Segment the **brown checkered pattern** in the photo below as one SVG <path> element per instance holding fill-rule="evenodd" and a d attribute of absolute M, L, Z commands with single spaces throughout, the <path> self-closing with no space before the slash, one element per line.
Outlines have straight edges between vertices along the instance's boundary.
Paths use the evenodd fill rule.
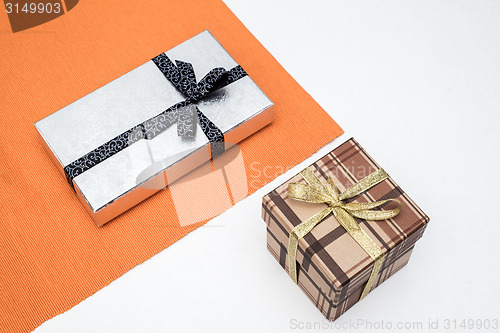
<path fill-rule="evenodd" d="M 373 261 L 365 251 L 358 245 L 332 215 L 331 213 L 307 235 L 299 241 L 297 256 L 298 283 L 301 288 L 329 320 L 334 320 L 358 301 L 373 267 Z M 390 177 L 389 178 L 349 201 L 370 202 L 391 198 L 398 199 L 402 204 L 401 212 L 393 219 L 381 221 L 371 221 L 356 219 L 362 228 L 381 248 L 386 254 L 383 265 L 374 287 L 377 286 L 407 263 L 416 242 L 422 235 L 429 219 Z M 299 174 L 263 197 L 263 218 L 267 225 L 267 247 L 284 269 L 288 272 L 287 245 L 291 229 L 324 208 L 327 204 L 313 204 L 287 198 L 288 183 L 306 182 Z M 324 183 L 330 175 L 339 189 L 343 191 L 350 186 L 380 168 L 374 161 L 359 145 L 353 138 L 312 164 L 316 176 Z M 390 203 L 382 209 L 390 209 L 395 207 Z"/>

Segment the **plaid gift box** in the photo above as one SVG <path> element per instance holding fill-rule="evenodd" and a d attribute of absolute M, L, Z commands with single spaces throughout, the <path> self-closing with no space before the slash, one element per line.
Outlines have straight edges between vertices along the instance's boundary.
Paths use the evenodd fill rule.
<path fill-rule="evenodd" d="M 299 240 L 296 258 L 297 264 L 297 283 L 328 320 L 334 320 L 358 302 L 366 285 L 375 262 L 337 220 L 331 212 L 307 234 Z M 385 254 L 380 271 L 373 283 L 373 289 L 401 268 L 407 263 L 416 242 L 423 234 L 429 219 L 422 211 L 390 177 L 364 192 L 346 201 L 363 203 L 389 199 L 398 199 L 402 206 L 398 215 L 388 220 L 374 221 L 354 218 L 361 228 L 380 248 Z M 287 248 L 290 234 L 292 229 L 318 212 L 328 205 L 294 200 L 288 196 L 288 185 L 292 183 L 306 183 L 300 174 L 295 176 L 263 197 L 263 218 L 267 225 L 267 248 L 285 270 L 289 271 Z M 352 138 L 314 163 L 309 167 L 319 179 L 324 184 L 330 176 L 341 193 L 381 167 Z M 382 209 L 390 209 L 393 204 L 389 202 Z"/>

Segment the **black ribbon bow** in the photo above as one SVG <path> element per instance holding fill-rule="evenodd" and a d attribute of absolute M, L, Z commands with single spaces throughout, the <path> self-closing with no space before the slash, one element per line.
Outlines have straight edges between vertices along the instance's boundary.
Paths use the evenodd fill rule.
<path fill-rule="evenodd" d="M 214 68 L 197 83 L 192 64 L 176 60 L 176 65 L 163 53 L 152 59 L 158 68 L 177 90 L 185 96 L 185 100 L 170 107 L 161 113 L 137 125 L 64 167 L 64 171 L 68 182 L 72 187 L 74 178 L 117 153 L 142 139 L 151 140 L 175 123 L 177 124 L 177 132 L 179 136 L 190 138 L 196 135 L 197 119 L 202 130 L 210 142 L 211 154 L 212 159 L 224 152 L 224 136 L 221 130 L 201 112 L 195 103 L 206 97 L 211 93 L 247 75 L 241 66 L 236 66 L 228 71 L 221 67 Z"/>

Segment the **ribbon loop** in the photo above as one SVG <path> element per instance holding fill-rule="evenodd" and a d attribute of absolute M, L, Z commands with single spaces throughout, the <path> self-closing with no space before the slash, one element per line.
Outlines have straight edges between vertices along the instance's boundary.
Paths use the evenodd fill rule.
<path fill-rule="evenodd" d="M 366 296 L 370 291 L 382 265 L 384 254 L 376 242 L 359 226 L 354 217 L 370 220 L 386 220 L 394 217 L 400 212 L 401 204 L 398 200 L 394 199 L 383 200 L 370 203 L 360 203 L 354 202 L 345 204 L 341 201 L 351 198 L 366 191 L 389 177 L 383 169 L 379 169 L 356 183 L 340 194 L 331 177 L 328 178 L 327 182 L 323 185 L 310 168 L 306 168 L 300 173 L 308 184 L 293 183 L 288 186 L 288 195 L 291 199 L 314 203 L 326 203 L 328 207 L 317 213 L 310 218 L 293 228 L 290 234 L 288 248 L 289 276 L 297 283 L 296 257 L 299 240 L 309 233 L 313 228 L 331 213 L 350 235 L 374 261 L 374 266 L 360 299 Z M 398 204 L 397 208 L 390 210 L 373 210 L 389 202 L 394 202 Z"/>
<path fill-rule="evenodd" d="M 293 199 L 307 202 L 322 203 L 330 201 L 336 198 L 332 197 L 325 193 L 319 192 L 315 189 L 309 185 L 297 183 L 289 184 L 288 191 L 288 196 Z"/>
<path fill-rule="evenodd" d="M 300 224 L 293 229 L 292 230 L 289 237 L 288 249 L 289 257 L 288 255 L 289 265 L 289 275 L 291 276 L 295 283 L 297 283 L 296 259 L 296 255 L 298 246 L 298 241 L 306 235 L 320 222 L 329 214 L 332 212 L 332 208 L 328 207 L 323 210 L 317 213 L 310 218 L 305 222 Z M 290 255 L 290 253 L 294 253 L 295 255 Z"/>
<path fill-rule="evenodd" d="M 201 98 L 206 96 L 212 92 L 217 90 L 221 88 L 227 80 L 229 73 L 228 71 L 221 67 L 218 67 L 213 69 L 206 75 L 202 78 L 198 84 L 198 91 Z"/>
<path fill-rule="evenodd" d="M 314 174 L 312 170 L 308 168 L 307 168 L 300 172 L 302 176 L 311 187 L 318 192 L 322 193 L 326 193 L 327 192 L 323 185 L 320 181 Z"/>
<path fill-rule="evenodd" d="M 344 191 L 340 196 L 340 200 L 343 200 L 355 197 L 357 195 L 376 185 L 389 177 L 383 169 L 379 169 L 377 170 L 361 180 Z"/>
<path fill-rule="evenodd" d="M 184 94 L 186 98 L 186 100 L 194 102 L 199 96 L 198 90 L 198 86 L 196 82 L 196 78 L 192 64 L 182 61 L 176 60 L 176 64 L 179 75 L 179 88 L 178 90 Z"/>
<path fill-rule="evenodd" d="M 343 206 L 345 210 L 355 217 L 368 220 L 386 220 L 392 218 L 397 215 L 400 211 L 400 201 L 393 199 L 389 199 L 370 203 L 350 203 Z M 394 202 L 398 204 L 398 207 L 390 210 L 371 210 L 374 208 L 384 205 L 389 202 Z"/>

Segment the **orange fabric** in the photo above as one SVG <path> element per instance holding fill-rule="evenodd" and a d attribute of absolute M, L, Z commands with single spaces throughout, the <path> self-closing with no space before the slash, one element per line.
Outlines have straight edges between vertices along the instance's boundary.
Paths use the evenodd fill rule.
<path fill-rule="evenodd" d="M 168 246 L 202 224 L 182 226 L 177 222 L 170 190 L 160 192 L 101 228 L 95 226 L 43 149 L 32 124 L 143 63 L 147 60 L 206 29 L 212 33 L 276 104 L 274 123 L 240 144 L 248 177 L 249 193 L 253 192 L 287 169 L 301 161 L 340 134 L 342 130 L 286 72 L 220 0 L 122 1 L 95 1 L 85 0 L 69 12 L 54 20 L 22 32 L 12 34 L 5 11 L 0 10 L 0 76 L 2 80 L 0 90 L 1 112 L 0 153 L 0 331 L 11 332 L 32 330 L 46 320 L 70 308 L 134 267 Z"/>

